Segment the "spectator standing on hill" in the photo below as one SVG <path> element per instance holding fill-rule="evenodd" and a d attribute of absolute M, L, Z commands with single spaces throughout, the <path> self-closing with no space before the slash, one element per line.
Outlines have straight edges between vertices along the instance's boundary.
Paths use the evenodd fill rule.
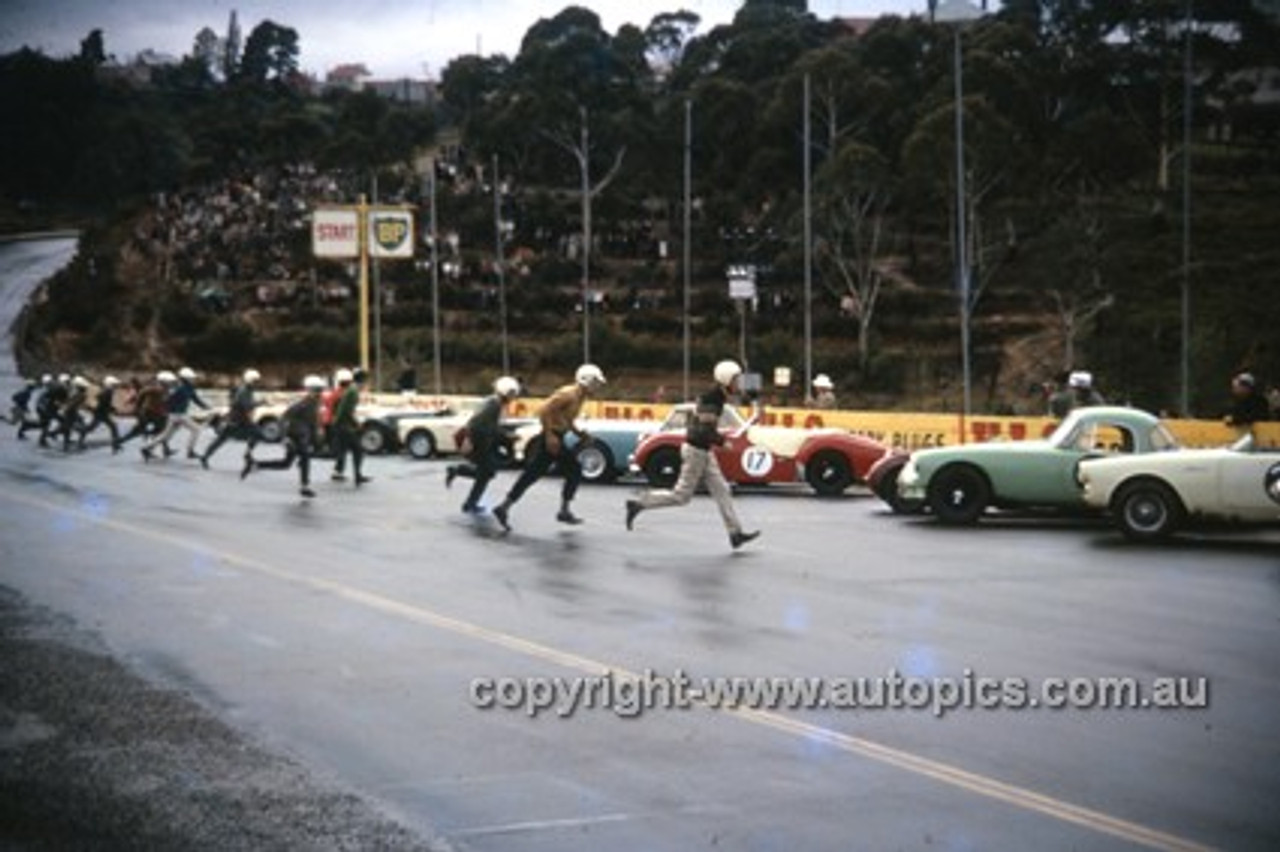
<path fill-rule="evenodd" d="M 726 441 L 720 432 L 719 425 L 724 407 L 737 389 L 742 370 L 736 362 L 725 360 L 714 367 L 715 385 L 699 397 L 689 423 L 685 442 L 681 448 L 681 465 L 678 480 L 671 490 L 646 490 L 636 499 L 628 500 L 625 505 L 626 529 L 631 530 L 638 515 L 645 510 L 689 504 L 698 485 L 704 485 L 716 504 L 729 537 L 731 547 L 736 549 L 759 536 L 759 531 L 744 531 L 734 506 L 729 485 L 722 472 L 713 449 Z"/>
<path fill-rule="evenodd" d="M 493 392 L 470 417 L 466 425 L 468 449 L 465 462 L 447 466 L 445 482 L 447 488 L 458 476 L 474 479 L 469 493 L 462 506 L 463 513 L 477 513 L 481 511 L 480 503 L 489 482 L 493 479 L 503 460 L 502 453 L 504 438 L 501 425 L 503 413 L 508 403 L 519 395 L 520 389 L 519 383 L 514 377 L 504 376 L 494 381 Z"/>
<path fill-rule="evenodd" d="M 581 480 L 581 471 L 576 454 L 564 445 L 566 434 L 573 432 L 578 438 L 579 446 L 590 437 L 578 426 L 576 420 L 586 399 L 607 383 L 603 372 L 595 364 L 582 364 L 576 372 L 574 384 L 562 386 L 543 403 L 538 414 L 542 429 L 541 433 L 530 441 L 524 470 L 503 501 L 492 512 L 504 529 L 509 530 L 508 515 L 510 509 L 531 485 L 547 473 L 553 465 L 557 466 L 563 478 L 561 507 L 555 518 L 563 524 L 580 524 L 582 520 L 572 513 L 570 506 Z"/>
<path fill-rule="evenodd" d="M 1265 422 L 1270 420 L 1271 413 L 1267 398 L 1258 390 L 1256 380 L 1252 373 L 1242 372 L 1233 377 L 1231 384 L 1232 404 L 1225 418 L 1227 425 L 1246 428 L 1256 422 Z"/>

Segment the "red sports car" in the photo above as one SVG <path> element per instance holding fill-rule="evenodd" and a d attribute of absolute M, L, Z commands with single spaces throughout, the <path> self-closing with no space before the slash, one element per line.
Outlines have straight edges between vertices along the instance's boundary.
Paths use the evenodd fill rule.
<path fill-rule="evenodd" d="M 719 427 L 727 440 L 714 451 L 724 475 L 733 484 L 807 483 L 820 496 L 838 495 L 855 483 L 864 481 L 871 466 L 891 450 L 879 442 L 836 428 L 808 429 L 751 425 L 733 408 L 725 407 Z M 641 438 L 631 458 L 630 470 L 643 474 L 653 487 L 669 488 L 677 481 L 680 467 L 680 452 L 694 408 L 690 403 L 675 407 L 658 430 Z"/>

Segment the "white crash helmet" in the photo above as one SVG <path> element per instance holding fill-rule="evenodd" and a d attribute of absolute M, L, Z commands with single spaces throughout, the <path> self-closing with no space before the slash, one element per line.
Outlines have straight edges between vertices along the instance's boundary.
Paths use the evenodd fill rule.
<path fill-rule="evenodd" d="M 76 388 L 87 389 L 90 387 L 90 382 L 84 376 L 77 375 L 73 378 L 72 383 Z"/>
<path fill-rule="evenodd" d="M 820 390 L 830 390 L 834 388 L 834 384 L 831 378 L 826 373 L 821 373 L 814 378 L 812 383 L 814 388 Z"/>
<path fill-rule="evenodd" d="M 518 380 L 510 376 L 503 376 L 494 381 L 493 390 L 497 396 L 509 399 L 518 396 L 520 392 L 520 384 Z"/>
<path fill-rule="evenodd" d="M 57 379 L 58 383 L 63 385 L 68 384 L 71 380 L 71 375 L 67 373 L 60 373 Z"/>
<path fill-rule="evenodd" d="M 339 368 L 334 374 L 334 380 L 336 384 L 350 384 L 354 379 L 354 374 L 352 370 L 347 368 Z"/>
<path fill-rule="evenodd" d="M 177 382 L 177 376 L 172 371 L 164 370 L 156 374 L 156 381 L 166 384 L 172 384 Z"/>
<path fill-rule="evenodd" d="M 326 382 L 321 376 L 312 374 L 305 377 L 303 383 L 304 390 L 312 391 L 321 391 L 326 389 Z"/>
<path fill-rule="evenodd" d="M 104 388 L 114 388 L 120 385 L 120 381 L 116 376 L 109 375 L 104 378 L 102 383 Z"/>
<path fill-rule="evenodd" d="M 1091 373 L 1086 371 L 1074 371 L 1069 374 L 1068 381 L 1069 387 L 1079 389 L 1088 389 L 1092 387 L 1093 378 Z"/>
<path fill-rule="evenodd" d="M 191 381 L 195 380 L 197 374 L 192 368 L 184 366 L 178 372 L 179 379 L 180 378 L 187 381 Z"/>
<path fill-rule="evenodd" d="M 575 380 L 577 384 L 586 387 L 592 387 L 606 384 L 606 379 L 601 369 L 594 364 L 583 364 L 577 370 L 575 374 Z"/>
<path fill-rule="evenodd" d="M 255 383 L 261 379 L 261 375 L 257 369 L 250 368 L 243 371 L 242 380 L 249 385 Z"/>
<path fill-rule="evenodd" d="M 716 364 L 713 371 L 714 377 L 717 383 L 724 387 L 729 387 L 742 374 L 742 369 L 737 362 L 730 360 L 725 360 Z"/>
<path fill-rule="evenodd" d="M 53 375 L 46 373 L 41 376 L 40 384 L 47 386 L 53 382 Z"/>

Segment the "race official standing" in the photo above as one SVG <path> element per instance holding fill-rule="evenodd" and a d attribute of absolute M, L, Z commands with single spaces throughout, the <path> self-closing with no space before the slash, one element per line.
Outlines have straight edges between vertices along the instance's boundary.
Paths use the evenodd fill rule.
<path fill-rule="evenodd" d="M 243 479 L 256 470 L 287 470 L 297 462 L 299 469 L 301 497 L 312 498 L 316 496 L 310 485 L 310 460 L 318 438 L 320 397 L 326 386 L 324 379 L 317 375 L 308 375 L 304 381 L 305 394 L 289 406 L 282 416 L 282 428 L 286 443 L 285 454 L 281 459 L 266 461 L 255 460 L 250 452 L 246 452 L 241 478 Z"/>
<path fill-rule="evenodd" d="M 481 511 L 480 501 L 483 497 L 488 484 L 494 477 L 502 462 L 501 450 L 504 438 L 501 425 L 503 413 L 507 404 L 519 394 L 520 388 L 519 382 L 511 376 L 502 376 L 494 382 L 493 392 L 470 417 L 466 425 L 467 439 L 470 446 L 466 462 L 449 465 L 446 470 L 445 486 L 450 486 L 456 477 L 472 478 L 473 483 L 469 493 L 462 506 L 463 513 L 476 513 Z"/>
<path fill-rule="evenodd" d="M 114 376 L 109 375 L 103 379 L 102 385 L 98 392 L 93 408 L 90 420 L 80 428 L 79 449 L 85 449 L 86 435 L 96 430 L 99 425 L 105 425 L 110 433 L 113 452 L 119 452 L 119 430 L 114 418 L 114 396 L 120 381 Z"/>
<path fill-rule="evenodd" d="M 166 402 L 168 415 L 168 424 L 162 432 L 141 448 L 143 459 L 149 461 L 156 446 L 164 445 L 166 457 L 171 454 L 167 442 L 180 428 L 189 431 L 187 457 L 193 459 L 198 458 L 195 448 L 202 427 L 189 413 L 192 404 L 208 411 L 209 406 L 200 397 L 194 385 L 196 374 L 190 367 L 183 367 L 177 374 L 178 382 L 171 388 Z"/>
<path fill-rule="evenodd" d="M 685 441 L 681 448 L 681 467 L 677 482 L 671 490 L 648 490 L 625 504 L 626 529 L 631 530 L 638 515 L 644 510 L 689 504 L 699 484 L 704 484 L 717 505 L 732 547 L 736 549 L 759 536 L 759 531 L 745 531 L 736 513 L 729 486 L 715 457 L 714 448 L 726 440 L 719 430 L 720 417 L 731 395 L 736 393 L 742 370 L 736 362 L 727 360 L 717 364 L 714 369 L 715 385 L 698 398 L 694 414 L 690 419 Z"/>
<path fill-rule="evenodd" d="M 262 438 L 254 418 L 254 411 L 258 405 L 255 392 L 255 388 L 261 377 L 258 370 L 250 368 L 243 371 L 241 383 L 233 390 L 226 419 L 219 429 L 215 438 L 200 457 L 201 466 L 208 470 L 209 460 L 220 447 L 229 439 L 234 438 L 246 441 L 247 445 L 245 452 L 246 456 L 250 454 L 253 448 Z"/>
<path fill-rule="evenodd" d="M 359 405 L 361 389 L 367 378 L 367 374 L 361 367 L 354 370 L 338 370 L 338 383 L 339 393 L 333 409 L 332 422 L 329 427 L 330 433 L 330 444 L 336 456 L 331 479 L 335 481 L 345 481 L 345 465 L 347 454 L 351 456 L 354 481 L 357 487 L 372 480 L 363 475 L 363 448 L 360 438 L 360 426 L 356 414 Z"/>
<path fill-rule="evenodd" d="M 563 478 L 561 506 L 555 518 L 565 524 L 578 524 L 583 521 L 571 512 L 571 504 L 581 480 L 581 470 L 575 453 L 564 446 L 564 439 L 570 431 L 578 437 L 579 445 L 590 438 L 575 422 L 586 399 L 607 383 L 603 372 L 595 364 L 584 364 L 576 371 L 574 383 L 560 387 L 543 404 L 538 414 L 542 429 L 540 435 L 531 440 L 524 470 L 504 499 L 492 512 L 504 529 L 510 530 L 508 518 L 510 508 L 532 484 L 546 474 L 553 465 L 557 466 Z"/>

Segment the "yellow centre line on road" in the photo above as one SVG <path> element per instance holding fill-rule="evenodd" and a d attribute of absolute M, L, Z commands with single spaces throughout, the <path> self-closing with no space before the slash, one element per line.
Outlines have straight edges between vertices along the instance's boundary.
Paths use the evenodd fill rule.
<path fill-rule="evenodd" d="M 772 730 L 820 742 L 843 752 L 867 758 L 974 794 L 1150 848 L 1172 852 L 1209 852 L 1213 848 L 1181 837 L 908 752 L 766 710 L 702 706 Z M 288 570 L 255 558 L 155 530 L 32 497 L 0 492 L 0 498 L 53 512 L 76 514 L 86 522 L 184 550 L 214 555 L 241 568 L 280 581 L 326 593 L 404 620 L 435 628 L 592 676 L 610 673 L 615 677 L 641 681 L 643 676 L 626 669 L 397 600 L 333 580 Z"/>

